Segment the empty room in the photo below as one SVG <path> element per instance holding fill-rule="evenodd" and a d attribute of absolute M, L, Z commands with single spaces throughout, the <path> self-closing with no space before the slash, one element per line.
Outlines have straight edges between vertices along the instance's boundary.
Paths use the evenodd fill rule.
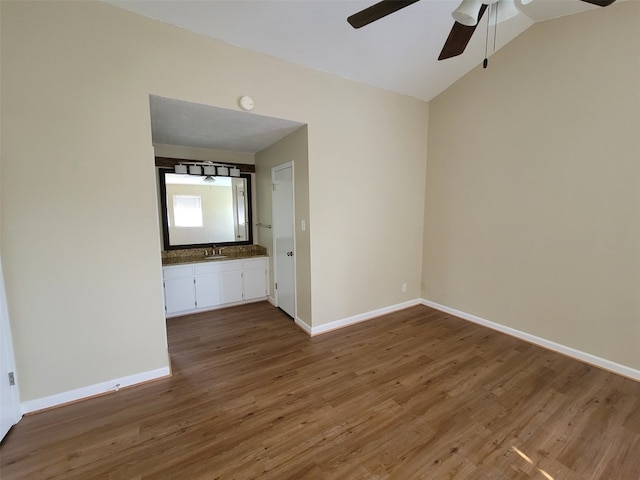
<path fill-rule="evenodd" d="M 0 1 L 0 245 L 1 409 L 0 479 L 442 479 L 637 480 L 640 470 L 640 1 L 628 0 L 371 1 L 6 0 Z"/>

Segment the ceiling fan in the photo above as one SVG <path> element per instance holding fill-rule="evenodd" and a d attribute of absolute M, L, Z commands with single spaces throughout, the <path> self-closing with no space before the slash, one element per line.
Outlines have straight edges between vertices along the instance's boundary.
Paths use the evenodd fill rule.
<path fill-rule="evenodd" d="M 492 5 L 497 8 L 494 22 L 497 23 L 513 16 L 518 13 L 514 0 L 463 0 L 459 7 L 452 13 L 455 22 L 437 60 L 441 60 L 457 56 L 463 53 L 473 34 L 480 20 L 489 6 Z M 383 0 L 367 8 L 348 17 L 348 22 L 355 28 L 360 28 L 412 4 L 420 0 Z M 580 0 L 584 2 L 603 7 L 613 4 L 615 0 Z M 529 3 L 533 0 L 518 0 L 523 4 Z"/>

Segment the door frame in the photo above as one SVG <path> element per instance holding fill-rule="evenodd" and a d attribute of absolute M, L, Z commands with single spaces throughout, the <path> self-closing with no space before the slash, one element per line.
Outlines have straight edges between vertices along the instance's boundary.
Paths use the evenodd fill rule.
<path fill-rule="evenodd" d="M 4 403 L 0 404 L 0 410 L 2 410 L 3 422 L 2 429 L 0 432 L 0 441 L 2 440 L 11 427 L 20 421 L 22 417 L 22 408 L 19 395 L 12 338 L 3 273 L 1 259 L 0 260 L 0 340 L 1 346 L 0 351 L 2 368 L 0 372 L 0 379 L 3 383 L 2 388 L 8 395 L 0 397 L 1 401 L 9 400 L 9 404 Z M 9 372 L 14 372 L 14 385 L 10 385 L 8 376 Z M 5 425 L 5 421 L 12 423 Z"/>
<path fill-rule="evenodd" d="M 272 235 L 273 263 L 274 295 L 275 306 L 279 308 L 278 289 L 274 287 L 278 280 L 278 270 L 276 258 L 276 243 L 275 226 L 276 216 L 275 211 L 276 209 L 274 199 L 275 182 L 274 177 L 276 172 L 287 168 L 291 168 L 292 205 L 293 245 L 294 260 L 293 265 L 293 293 L 294 313 L 293 318 L 296 322 L 297 314 L 297 288 L 296 269 L 297 263 L 296 240 L 295 203 L 295 175 L 294 162 L 290 161 L 271 168 L 272 198 L 272 210 L 273 236 Z"/>

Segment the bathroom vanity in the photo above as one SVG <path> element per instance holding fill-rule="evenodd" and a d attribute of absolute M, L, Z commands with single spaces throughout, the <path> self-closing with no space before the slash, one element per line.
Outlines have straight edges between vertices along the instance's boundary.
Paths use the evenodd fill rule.
<path fill-rule="evenodd" d="M 163 278 L 165 307 L 166 317 L 170 317 L 263 300 L 267 299 L 268 291 L 268 256 L 247 256 L 243 258 L 218 258 L 210 260 L 199 260 L 187 259 L 182 262 L 178 258 L 170 263 L 163 265 Z"/>

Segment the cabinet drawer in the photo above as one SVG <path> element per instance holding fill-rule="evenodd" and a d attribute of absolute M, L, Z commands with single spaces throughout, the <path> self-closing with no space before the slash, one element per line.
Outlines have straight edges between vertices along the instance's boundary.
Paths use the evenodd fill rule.
<path fill-rule="evenodd" d="M 190 264 L 189 266 L 183 266 L 163 267 L 163 277 L 166 279 L 185 277 L 189 276 L 193 276 L 193 268 Z"/>
<path fill-rule="evenodd" d="M 204 263 L 195 265 L 195 274 L 198 275 L 215 273 L 231 271 L 239 271 L 242 267 L 241 262 L 237 261 L 214 261 L 216 262 Z"/>
<path fill-rule="evenodd" d="M 243 266 L 242 264 L 243 269 L 265 269 L 266 267 L 266 259 L 262 258 L 258 259 L 250 260 L 247 260 L 243 261 Z"/>

